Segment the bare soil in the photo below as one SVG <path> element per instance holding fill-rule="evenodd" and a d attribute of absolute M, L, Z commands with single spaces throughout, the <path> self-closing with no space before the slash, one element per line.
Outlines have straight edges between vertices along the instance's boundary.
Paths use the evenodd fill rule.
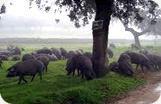
<path fill-rule="evenodd" d="M 110 102 L 112 103 L 105 103 L 108 104 L 151 104 L 155 102 L 159 98 L 160 94 L 161 91 L 160 91 L 156 89 L 161 88 L 161 71 L 156 71 L 158 72 L 143 72 L 145 73 L 141 72 L 140 71 L 139 76 L 147 80 L 147 83 L 133 90 L 122 96 L 116 97 L 118 98 L 114 99 L 115 100 Z"/>

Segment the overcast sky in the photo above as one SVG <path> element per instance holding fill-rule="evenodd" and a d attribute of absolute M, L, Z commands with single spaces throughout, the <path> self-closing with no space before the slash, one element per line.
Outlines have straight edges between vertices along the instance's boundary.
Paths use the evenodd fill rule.
<path fill-rule="evenodd" d="M 70 22 L 70 20 L 66 15 L 68 14 L 64 13 L 58 14 L 54 14 L 52 10 L 48 13 L 45 13 L 45 11 L 38 11 L 35 6 L 31 9 L 29 9 L 29 2 L 25 0 L 6 0 L 8 1 L 3 0 L 0 0 L 0 4 L 1 4 L 5 1 L 5 5 L 7 6 L 7 12 L 3 15 L 2 16 L 0 22 L 0 36 L 1 38 L 8 37 L 30 37 L 49 38 L 92 38 L 92 33 L 91 29 L 92 25 L 92 21 L 90 21 L 90 24 L 84 27 L 78 28 L 80 29 L 75 28 L 72 22 Z M 124 31 L 124 28 L 120 22 L 115 22 L 110 24 L 109 38 L 112 39 L 133 39 L 133 35 L 131 33 L 127 32 Z M 142 36 L 141 38 L 151 39 L 153 37 Z M 60 22 L 57 24 L 54 20 L 58 18 L 60 19 Z M 161 1 L 157 0 L 154 0 L 159 4 L 161 4 Z M 9 5 L 11 1 L 13 5 Z"/>

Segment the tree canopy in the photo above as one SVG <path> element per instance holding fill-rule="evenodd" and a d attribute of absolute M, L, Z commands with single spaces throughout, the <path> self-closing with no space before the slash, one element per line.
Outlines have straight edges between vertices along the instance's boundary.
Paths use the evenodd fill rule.
<path fill-rule="evenodd" d="M 95 15 L 96 10 L 95 3 L 96 0 L 28 0 L 29 2 L 29 8 L 32 8 L 32 4 L 35 3 L 36 3 L 37 6 L 39 10 L 40 10 L 44 9 L 46 12 L 50 11 L 53 5 L 55 5 L 59 8 L 57 8 L 52 12 L 62 12 L 62 8 L 64 8 L 67 13 L 68 11 L 68 16 L 73 23 L 74 21 L 75 26 L 77 27 L 84 26 L 89 23 L 89 20 L 93 18 Z M 156 23 L 158 16 L 158 8 L 159 8 L 158 4 L 151 0 L 114 0 L 113 12 L 112 15 L 112 17 L 118 18 L 123 21 L 124 21 L 125 24 L 132 23 L 135 25 L 140 27 L 139 24 L 141 22 L 145 19 L 142 15 L 141 13 L 146 11 L 146 16 L 149 18 L 151 18 L 151 24 L 152 24 Z M 5 5 L 2 5 L 0 12 L 0 14 L 4 13 L 6 12 L 6 8 Z M 109 2 L 113 0 L 108 0 Z M 141 28 L 143 28 L 142 26 Z M 81 23 L 83 24 L 80 24 Z"/>
<path fill-rule="evenodd" d="M 5 13 L 6 12 L 6 8 L 4 4 L 3 4 L 0 10 L 0 14 Z"/>
<path fill-rule="evenodd" d="M 149 32 L 147 33 L 151 33 L 154 32 L 154 28 L 150 28 L 155 26 L 152 25 L 155 25 L 161 18 L 161 10 L 157 4 L 155 2 L 151 1 L 146 1 L 148 2 L 144 2 L 143 1 L 144 5 L 137 4 L 133 9 L 134 10 L 129 13 L 131 14 L 129 14 L 125 12 L 122 11 L 126 11 L 124 9 L 120 9 L 118 8 L 116 12 L 116 13 L 113 14 L 113 18 L 114 17 L 118 18 L 122 22 L 124 26 L 128 28 L 130 26 L 134 26 L 142 32 L 145 33 L 144 31 Z M 127 14 L 130 16 L 126 17 L 126 15 Z M 114 6 L 117 7 L 119 6 Z M 118 5 L 117 3 L 116 5 Z"/>
<path fill-rule="evenodd" d="M 119 18 L 120 20 L 124 21 L 125 24 L 130 23 L 128 22 L 133 23 L 136 25 L 140 25 L 138 23 L 142 22 L 145 18 L 145 15 L 144 17 L 145 14 L 148 18 L 152 18 L 151 20 L 151 24 L 154 24 L 159 15 L 158 14 L 159 7 L 158 4 L 151 0 L 131 0 L 134 1 L 130 3 L 129 4 L 130 0 L 127 4 L 126 0 L 116 0 L 119 1 L 125 1 L 123 2 L 115 2 L 114 5 L 115 5 L 114 8 L 115 8 L 112 16 L 115 17 Z M 144 12 L 144 15 L 143 14 Z"/>
<path fill-rule="evenodd" d="M 65 7 L 65 10 L 70 13 L 68 13 L 68 18 L 69 16 L 70 20 L 74 22 L 76 27 L 80 27 L 81 25 L 85 26 L 84 25 L 88 24 L 88 21 L 94 17 L 96 10 L 95 4 L 95 0 L 49 0 L 51 1 L 45 0 L 29 0 L 30 2 L 30 7 L 34 1 L 37 5 L 38 9 L 45 9 L 46 13 L 47 12 L 53 7 L 51 6 L 55 5 L 59 7 L 56 10 L 55 8 L 55 12 L 62 11 L 62 8 Z M 146 11 L 146 16 L 150 18 L 151 18 L 151 24 L 157 23 L 156 22 L 157 17 L 158 19 L 158 11 L 157 11 L 159 7 L 158 4 L 151 0 L 115 0 L 114 3 L 112 16 L 118 18 L 123 21 L 124 21 L 125 24 L 132 23 L 135 25 L 137 25 L 145 19 L 144 16 L 142 16 L 141 12 Z M 83 23 L 81 24 L 80 25 L 80 21 L 83 21 Z M 114 0 L 108 0 L 109 2 Z"/>
<path fill-rule="evenodd" d="M 50 0 L 52 1 L 44 0 L 46 1 L 42 0 L 29 0 L 30 2 L 30 6 L 32 9 L 32 3 L 36 3 L 38 8 L 38 9 L 42 10 L 43 8 L 46 12 L 50 11 L 53 5 L 55 5 L 59 8 L 57 8 L 53 11 L 54 13 L 57 12 L 62 12 L 62 8 L 64 8 L 67 13 L 68 11 L 68 16 L 73 23 L 74 21 L 74 25 L 77 27 L 80 27 L 82 25 L 84 26 L 89 23 L 89 20 L 92 19 L 95 13 L 95 6 L 94 1 L 96 0 Z M 79 23 L 82 22 L 82 24 Z"/>

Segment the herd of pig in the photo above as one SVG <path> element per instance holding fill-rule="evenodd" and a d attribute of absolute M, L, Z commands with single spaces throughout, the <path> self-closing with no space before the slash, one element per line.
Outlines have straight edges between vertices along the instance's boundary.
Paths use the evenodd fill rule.
<path fill-rule="evenodd" d="M 67 59 L 66 67 L 67 75 L 71 75 L 70 74 L 74 75 L 76 68 L 78 71 L 78 75 L 81 75 L 82 78 L 91 79 L 95 78 L 95 74 L 93 70 L 92 63 L 91 58 L 92 60 L 92 53 L 88 52 L 85 52 L 81 49 L 79 49 L 75 51 L 67 51 L 66 49 L 62 48 L 59 49 L 55 48 L 49 48 L 43 47 L 45 48 L 40 49 L 28 54 L 23 54 L 21 59 L 21 57 L 22 51 L 26 50 L 24 48 L 16 47 L 12 45 L 7 46 L 7 50 L 1 49 L 0 52 L 0 65 L 2 65 L 4 60 L 6 61 L 10 59 L 10 58 L 8 57 L 12 57 L 11 60 L 14 61 L 20 61 L 11 66 L 7 69 L 8 73 L 6 76 L 6 77 L 10 77 L 19 76 L 19 85 L 23 80 L 26 84 L 27 82 L 27 80 L 25 80 L 24 76 L 32 76 L 32 80 L 30 81 L 33 81 L 36 74 L 38 73 L 40 77 L 40 81 L 42 78 L 42 73 L 43 71 L 47 72 L 48 64 L 49 66 L 50 61 L 53 61 Z M 111 58 L 114 56 L 113 51 L 110 49 L 108 49 L 107 52 L 108 53 L 107 56 Z"/>
<path fill-rule="evenodd" d="M 161 69 L 161 56 L 156 54 L 148 53 L 149 52 L 145 49 L 142 49 L 138 52 L 140 53 L 127 51 L 121 54 L 117 62 L 113 62 L 109 65 L 109 69 L 112 71 L 116 72 L 129 76 L 133 76 L 135 71 L 134 70 L 132 66 L 132 64 L 136 64 L 136 68 L 135 70 L 138 71 L 138 67 L 140 66 L 143 72 L 144 70 L 153 71 Z"/>
<path fill-rule="evenodd" d="M 92 60 L 92 53 L 88 52 L 84 52 L 81 48 L 75 51 L 67 51 L 66 49 L 62 48 L 59 49 L 55 48 L 43 48 L 29 54 L 24 54 L 21 59 L 21 51 L 24 51 L 24 49 L 19 47 L 15 47 L 11 45 L 7 47 L 7 51 L 0 51 L 0 66 L 3 62 L 3 60 L 7 60 L 9 56 L 13 56 L 11 60 L 21 60 L 15 64 L 11 66 L 7 69 L 8 73 L 5 77 L 10 77 L 19 76 L 19 80 L 18 84 L 20 84 L 22 80 L 23 81 L 27 84 L 27 80 L 23 77 L 28 75 L 32 77 L 31 81 L 33 81 L 36 74 L 38 73 L 40 77 L 40 80 L 42 80 L 42 73 L 43 71 L 47 72 L 48 64 L 52 61 L 67 59 L 66 66 L 65 70 L 67 71 L 67 75 L 71 75 L 71 73 L 74 77 L 76 71 L 78 72 L 78 76 L 82 76 L 80 77 L 85 78 L 88 80 L 95 78 L 95 73 L 93 69 Z M 127 51 L 121 54 L 117 62 L 113 62 L 109 65 L 109 69 L 112 71 L 120 73 L 128 76 L 132 76 L 134 75 L 134 71 L 132 65 L 133 64 L 137 64 L 136 69 L 137 71 L 139 64 L 141 67 L 143 71 L 144 67 L 149 70 L 156 69 L 160 69 L 161 67 L 161 56 L 153 54 L 149 54 L 147 50 L 143 49 L 139 53 Z M 112 58 L 113 58 L 114 54 L 112 50 L 109 47 L 107 50 L 107 57 Z M 110 47 L 114 48 L 114 44 Z"/>

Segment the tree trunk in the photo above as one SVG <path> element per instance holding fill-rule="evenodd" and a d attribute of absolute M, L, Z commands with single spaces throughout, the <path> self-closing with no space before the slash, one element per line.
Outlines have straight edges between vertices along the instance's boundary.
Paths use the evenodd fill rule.
<path fill-rule="evenodd" d="M 107 52 L 106 54 L 108 36 L 108 32 L 110 20 L 110 17 L 112 13 L 113 0 L 95 0 L 96 6 L 96 12 L 95 21 L 103 20 L 103 23 L 102 28 L 97 29 L 93 29 L 93 58 L 92 56 L 93 62 L 93 68 L 95 72 L 96 76 L 97 77 L 101 77 L 105 75 L 107 73 L 108 69 L 108 63 L 107 59 L 108 60 L 106 56 Z M 97 25 L 96 28 L 100 26 L 101 25 L 95 24 Z M 93 22 L 93 28 L 95 27 Z"/>
<path fill-rule="evenodd" d="M 139 38 L 139 35 L 135 34 L 133 34 L 135 42 L 135 45 L 140 48 L 141 46 Z"/>

